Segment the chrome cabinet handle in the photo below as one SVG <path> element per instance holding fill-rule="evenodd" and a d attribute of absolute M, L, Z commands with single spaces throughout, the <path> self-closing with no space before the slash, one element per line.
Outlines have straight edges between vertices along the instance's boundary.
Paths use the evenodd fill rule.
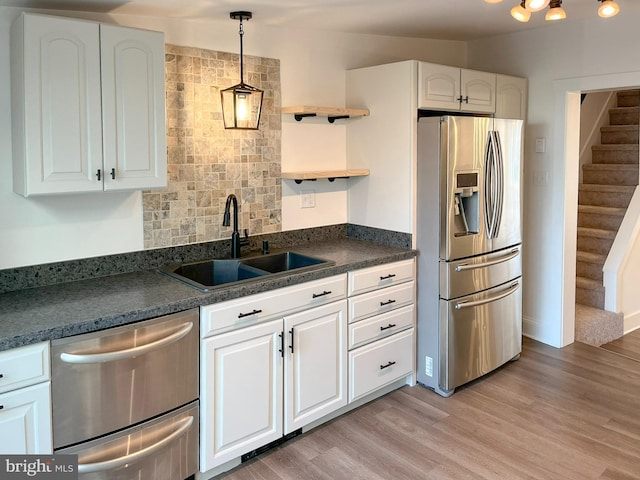
<path fill-rule="evenodd" d="M 389 361 L 388 363 L 384 365 L 380 365 L 380 370 L 382 370 L 392 366 L 393 365 L 397 363 L 394 361 Z"/>
<path fill-rule="evenodd" d="M 173 441 L 184 435 L 191 426 L 194 420 L 193 415 L 180 420 L 180 426 L 172 433 L 160 441 L 134 453 L 112 459 L 94 463 L 78 464 L 78 472 L 82 474 L 97 472 L 101 472 L 115 469 L 124 465 L 134 463 L 158 451 Z"/>
<path fill-rule="evenodd" d="M 486 299 L 474 301 L 460 302 L 456 303 L 455 306 L 456 309 L 470 308 L 472 307 L 479 306 L 499 300 L 508 296 L 515 292 L 520 286 L 518 282 L 514 282 L 508 289 L 501 292 L 493 296 Z"/>
<path fill-rule="evenodd" d="M 254 315 L 261 313 L 262 313 L 262 310 L 260 309 L 254 309 L 250 312 L 246 313 L 239 313 L 238 316 L 239 319 Z"/>
<path fill-rule="evenodd" d="M 64 352 L 60 355 L 60 359 L 64 362 L 74 364 L 81 364 L 102 363 L 130 358 L 145 354 L 157 349 L 164 347 L 186 336 L 193 329 L 193 322 L 188 322 L 180 325 L 176 331 L 165 337 L 147 344 L 118 351 L 77 354 Z"/>
<path fill-rule="evenodd" d="M 518 256 L 521 252 L 517 249 L 513 249 L 510 253 L 495 259 L 480 263 L 472 264 L 461 264 L 455 267 L 455 271 L 460 272 L 479 268 L 483 268 L 505 262 L 514 258 Z"/>

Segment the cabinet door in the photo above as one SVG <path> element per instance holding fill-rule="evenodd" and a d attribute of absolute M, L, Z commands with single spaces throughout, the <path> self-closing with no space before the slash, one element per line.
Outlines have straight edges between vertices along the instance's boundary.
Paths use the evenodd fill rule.
<path fill-rule="evenodd" d="M 496 106 L 496 74 L 463 69 L 461 71 L 461 95 L 463 99 L 460 109 L 464 111 L 487 113 L 494 113 Z"/>
<path fill-rule="evenodd" d="M 201 429 L 200 453 L 201 471 L 205 471 L 235 458 L 281 437 L 283 404 L 282 399 L 282 320 L 277 320 L 208 338 L 202 341 L 201 356 L 201 378 L 200 399 Z"/>
<path fill-rule="evenodd" d="M 0 433 L 0 453 L 5 454 L 47 454 L 52 452 L 51 408 L 50 393 L 50 382 L 45 382 L 32 386 L 26 387 L 6 393 L 0 394 Z"/>
<path fill-rule="evenodd" d="M 115 190 L 163 188 L 167 186 L 165 114 L 164 50 L 164 34 L 156 32 L 109 25 L 101 25 L 102 91 L 104 150 L 104 190 Z"/>
<path fill-rule="evenodd" d="M 527 94 L 527 79 L 523 78 L 503 75 L 497 75 L 496 90 L 496 118 L 519 119 L 526 120 Z"/>
<path fill-rule="evenodd" d="M 102 190 L 102 184 L 95 176 L 98 169 L 102 167 L 102 131 L 101 116 L 99 27 L 96 23 L 45 16 L 23 14 L 12 26 L 12 66 L 14 146 L 14 190 L 22 195 L 96 191 Z"/>
<path fill-rule="evenodd" d="M 421 62 L 419 62 L 418 108 L 450 110 L 460 110 L 460 68 Z"/>
<path fill-rule="evenodd" d="M 284 319 L 287 342 L 285 357 L 285 435 L 336 410 L 347 404 L 346 346 L 347 328 L 346 301 L 341 301 L 289 316 Z"/>

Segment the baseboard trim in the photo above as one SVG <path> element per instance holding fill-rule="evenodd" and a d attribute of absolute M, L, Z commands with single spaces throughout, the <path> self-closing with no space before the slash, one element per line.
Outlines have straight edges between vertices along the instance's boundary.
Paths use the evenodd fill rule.
<path fill-rule="evenodd" d="M 623 329 L 625 335 L 635 330 L 640 328 L 640 311 L 637 311 L 631 314 L 624 314 L 624 320 Z"/>

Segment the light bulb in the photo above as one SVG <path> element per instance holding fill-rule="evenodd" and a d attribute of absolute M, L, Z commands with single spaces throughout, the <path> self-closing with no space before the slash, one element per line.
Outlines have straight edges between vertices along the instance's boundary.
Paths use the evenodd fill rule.
<path fill-rule="evenodd" d="M 496 3 L 500 3 L 504 0 L 483 0 L 487 3 L 494 4 Z"/>
<path fill-rule="evenodd" d="M 248 114 L 247 95 L 245 94 L 237 94 L 236 101 L 236 117 L 238 121 L 246 122 L 248 118 Z"/>
<path fill-rule="evenodd" d="M 548 6 L 550 2 L 550 0 L 525 0 L 525 8 L 530 12 L 536 12 L 542 10 Z"/>
<path fill-rule="evenodd" d="M 529 21 L 532 13 L 525 9 L 524 3 L 525 4 L 524 0 L 520 4 L 513 7 L 510 12 L 512 17 L 518 21 L 524 23 Z"/>
<path fill-rule="evenodd" d="M 619 6 L 615 1 L 611 0 L 603 0 L 598 10 L 598 15 L 603 18 L 607 18 L 615 16 L 619 13 Z"/>

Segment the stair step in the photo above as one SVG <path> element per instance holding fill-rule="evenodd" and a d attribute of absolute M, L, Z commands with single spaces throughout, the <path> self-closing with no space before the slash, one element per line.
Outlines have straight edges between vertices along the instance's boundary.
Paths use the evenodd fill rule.
<path fill-rule="evenodd" d="M 640 126 L 630 125 L 616 125 L 612 126 L 607 126 L 601 127 L 601 144 L 638 144 L 640 136 L 639 134 L 640 130 Z"/>
<path fill-rule="evenodd" d="M 636 186 L 607 185 L 590 184 L 579 184 L 578 200 L 579 204 L 612 207 L 627 208 L 635 190 Z"/>
<path fill-rule="evenodd" d="M 578 227 L 583 227 L 617 231 L 626 212 L 625 208 L 604 207 L 588 205 L 578 205 Z"/>
<path fill-rule="evenodd" d="M 621 107 L 613 108 L 609 110 L 609 120 L 610 125 L 640 125 L 640 107 L 635 106 L 633 107 Z"/>
<path fill-rule="evenodd" d="M 638 165 L 620 164 L 585 164 L 583 167 L 583 183 L 588 184 L 611 185 L 638 185 L 638 178 L 639 170 Z"/>
<path fill-rule="evenodd" d="M 640 90 L 627 90 L 623 91 L 617 91 L 617 107 L 623 107 L 640 106 Z"/>
<path fill-rule="evenodd" d="M 595 145 L 591 147 L 592 153 L 592 164 L 632 164 L 636 165 L 639 163 L 640 155 L 640 145 L 614 144 L 612 145 Z"/>
<path fill-rule="evenodd" d="M 603 284 L 603 268 L 606 258 L 606 254 L 600 254 L 579 250 L 576 253 L 576 273 L 577 277 L 584 278 L 598 282 L 599 286 Z"/>
<path fill-rule="evenodd" d="M 604 288 L 601 282 L 582 277 L 576 277 L 576 303 L 602 309 L 604 308 Z"/>
<path fill-rule="evenodd" d="M 579 251 L 589 252 L 591 253 L 607 255 L 615 238 L 617 232 L 610 230 L 599 229 L 593 228 L 579 227 L 577 234 L 577 247 Z"/>
<path fill-rule="evenodd" d="M 605 310 L 584 305 L 576 304 L 575 317 L 575 337 L 576 341 L 589 344 L 597 347 L 615 340 L 623 335 L 624 325 L 624 315 L 620 313 L 609 312 Z"/>

